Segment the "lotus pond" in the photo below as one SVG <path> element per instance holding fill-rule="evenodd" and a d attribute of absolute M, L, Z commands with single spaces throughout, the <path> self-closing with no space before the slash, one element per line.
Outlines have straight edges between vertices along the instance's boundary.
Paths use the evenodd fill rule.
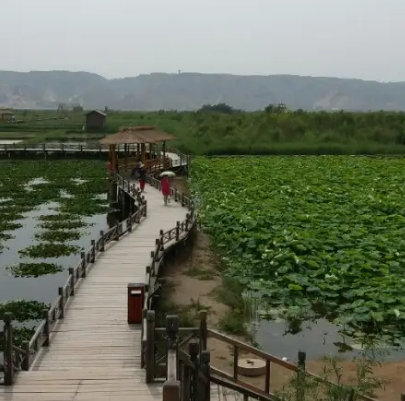
<path fill-rule="evenodd" d="M 90 240 L 99 237 L 99 231 L 107 229 L 106 214 L 109 210 L 106 194 L 107 187 L 105 165 L 102 161 L 67 160 L 51 161 L 28 161 L 1 161 L 0 191 L 0 319 L 6 311 L 11 311 L 20 326 L 14 334 L 19 338 L 30 337 L 36 320 L 41 318 L 41 310 L 57 297 L 57 288 L 66 282 L 68 268 L 76 266 L 80 258 L 80 252 L 90 247 Z"/>
<path fill-rule="evenodd" d="M 273 331 L 278 321 L 284 323 L 290 336 L 302 332 L 304 322 L 321 322 L 335 328 L 336 335 L 359 341 L 366 337 L 376 339 L 391 347 L 402 347 L 405 331 L 405 159 L 338 156 L 315 157 L 259 157 L 194 159 L 191 174 L 191 188 L 200 205 L 200 222 L 211 236 L 223 259 L 227 274 L 241 281 L 251 293 L 261 295 L 260 313 L 265 325 Z"/>

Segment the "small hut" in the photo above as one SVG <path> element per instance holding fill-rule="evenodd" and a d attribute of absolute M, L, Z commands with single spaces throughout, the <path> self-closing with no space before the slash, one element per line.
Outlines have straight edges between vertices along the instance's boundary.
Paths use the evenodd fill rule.
<path fill-rule="evenodd" d="M 109 160 L 118 170 L 134 168 L 138 161 L 142 161 L 146 169 L 150 171 L 154 169 L 165 169 L 170 163 L 170 159 L 166 157 L 166 142 L 177 138 L 152 126 L 139 126 L 137 127 L 127 127 L 123 128 L 117 133 L 106 137 L 100 140 L 100 144 L 109 145 Z M 124 157 L 119 159 L 118 155 L 119 145 L 124 145 Z M 162 143 L 161 154 L 158 150 L 156 145 Z M 136 150 L 134 146 L 131 150 L 130 145 L 136 145 Z"/>
<path fill-rule="evenodd" d="M 105 127 L 106 123 L 106 118 L 107 118 L 106 114 L 98 110 L 92 110 L 85 115 L 86 119 L 86 130 L 93 130 L 97 129 L 101 130 Z"/>
<path fill-rule="evenodd" d="M 12 120 L 12 118 L 13 112 L 9 110 L 5 109 L 0 109 L 0 121 L 6 121 L 8 122 Z"/>

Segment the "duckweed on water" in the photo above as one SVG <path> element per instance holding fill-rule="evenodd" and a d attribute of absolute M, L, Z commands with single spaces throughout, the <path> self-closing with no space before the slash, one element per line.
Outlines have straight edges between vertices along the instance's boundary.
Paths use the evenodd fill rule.
<path fill-rule="evenodd" d="M 59 258 L 59 257 L 68 256 L 79 253 L 82 249 L 78 246 L 61 244 L 49 243 L 44 243 L 37 245 L 33 245 L 19 251 L 20 256 L 33 258 L 34 259 Z"/>
<path fill-rule="evenodd" d="M 80 217 L 79 216 L 70 214 L 68 213 L 59 213 L 61 214 L 43 215 L 37 217 L 37 221 L 38 220 L 45 222 L 63 221 L 72 220 L 76 220 Z"/>
<path fill-rule="evenodd" d="M 92 224 L 85 223 L 84 221 L 80 220 L 68 220 L 64 221 L 62 220 L 60 221 L 53 221 L 45 222 L 39 225 L 39 227 L 49 230 L 55 231 L 60 230 L 66 230 L 82 228 L 92 225 Z"/>
<path fill-rule="evenodd" d="M 33 321 L 42 319 L 43 310 L 49 308 L 49 305 L 41 302 L 35 301 L 15 300 L 0 303 L 0 320 L 4 320 L 4 314 L 8 312 L 12 313 L 14 320 L 21 322 Z"/>
<path fill-rule="evenodd" d="M 11 239 L 16 238 L 14 236 L 6 233 L 0 232 L 0 242 L 7 241 Z"/>
<path fill-rule="evenodd" d="M 0 224 L 0 230 L 1 232 L 8 231 L 13 231 L 22 228 L 22 224 L 18 223 L 11 222 L 6 220 L 7 221 L 1 221 Z"/>
<path fill-rule="evenodd" d="M 6 270 L 10 272 L 14 277 L 19 278 L 27 278 L 32 277 L 34 278 L 50 274 L 55 274 L 59 273 L 63 271 L 63 267 L 59 265 L 51 263 L 19 263 L 18 265 L 6 267 Z"/>
<path fill-rule="evenodd" d="M 81 232 L 77 231 L 44 231 L 46 232 L 39 233 L 35 235 L 35 239 L 42 241 L 53 242 L 66 242 L 75 240 L 79 240 L 83 234 Z"/>

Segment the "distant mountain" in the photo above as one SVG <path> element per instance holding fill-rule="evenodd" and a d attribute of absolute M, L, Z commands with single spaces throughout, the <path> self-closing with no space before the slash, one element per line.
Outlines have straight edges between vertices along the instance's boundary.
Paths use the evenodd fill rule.
<path fill-rule="evenodd" d="M 115 109 L 152 110 L 166 109 L 191 110 L 200 108 L 204 104 L 226 103 L 236 108 L 247 110 L 261 110 L 269 104 L 284 103 L 291 109 L 303 109 L 312 110 L 317 109 L 332 110 L 336 109 L 355 110 L 405 110 L 405 82 L 389 83 L 351 79 L 307 77 L 288 75 L 252 76 L 240 76 L 228 74 L 212 74 L 186 73 L 176 74 L 156 73 L 130 78 L 109 80 L 96 74 L 85 72 L 51 71 L 34 71 L 26 73 L 7 71 L 0 71 L 0 107 L 27 108 L 56 108 L 59 103 L 82 104 L 86 109 L 107 107 Z"/>

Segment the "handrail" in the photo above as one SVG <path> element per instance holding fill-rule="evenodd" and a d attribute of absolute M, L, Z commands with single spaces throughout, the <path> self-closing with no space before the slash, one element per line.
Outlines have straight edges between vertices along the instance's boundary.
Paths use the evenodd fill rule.
<path fill-rule="evenodd" d="M 21 151 L 28 151 L 47 152 L 56 151 L 67 152 L 71 151 L 82 152 L 90 151 L 109 152 L 109 145 L 101 144 L 97 142 L 87 142 L 79 143 L 60 142 L 54 141 L 56 142 L 36 143 L 24 143 L 1 144 L 0 147 L 0 152 Z M 116 146 L 116 150 L 120 152 L 126 150 L 131 153 L 137 153 L 138 148 L 136 144 L 129 144 L 125 145 L 121 144 Z M 176 148 L 167 148 L 166 153 L 176 153 L 180 159 L 186 162 L 189 156 L 181 152 Z M 159 149 L 157 153 L 163 156 L 163 151 Z"/>
<path fill-rule="evenodd" d="M 298 363 L 296 364 L 282 360 L 282 359 L 207 327 L 207 311 L 200 311 L 200 328 L 179 328 L 173 321 L 179 321 L 176 315 L 167 316 L 166 321 L 167 357 L 169 357 L 171 350 L 175 350 L 178 357 L 178 367 L 181 363 L 182 368 L 181 372 L 182 378 L 181 382 L 175 385 L 172 378 L 170 387 L 172 392 L 177 385 L 183 400 L 195 399 L 190 392 L 190 387 L 198 392 L 209 392 L 209 384 L 213 383 L 240 393 L 245 396 L 263 401 L 271 401 L 274 396 L 271 391 L 270 380 L 271 362 L 289 370 L 296 375 L 298 400 L 305 399 L 305 395 L 299 393 L 305 391 L 305 380 L 309 379 L 329 387 L 340 387 L 338 385 L 306 370 L 306 356 L 305 352 L 298 351 Z M 238 367 L 240 351 L 252 354 L 265 361 L 264 386 L 253 385 L 241 379 Z M 232 348 L 233 358 L 233 366 L 231 374 L 221 370 L 210 364 L 210 354 L 207 342 L 209 337 L 223 342 Z M 198 338 L 187 342 L 188 349 L 184 347 L 186 341 L 180 341 L 179 333 L 191 330 Z M 348 388 L 349 399 L 355 395 L 358 399 L 366 401 L 376 401 L 373 398 Z M 173 374 L 173 362 L 167 359 L 167 377 Z M 163 401 L 169 401 L 173 398 L 163 392 Z M 163 333 L 164 328 L 156 328 L 155 333 Z M 202 397 L 201 399 L 210 399 Z"/>

